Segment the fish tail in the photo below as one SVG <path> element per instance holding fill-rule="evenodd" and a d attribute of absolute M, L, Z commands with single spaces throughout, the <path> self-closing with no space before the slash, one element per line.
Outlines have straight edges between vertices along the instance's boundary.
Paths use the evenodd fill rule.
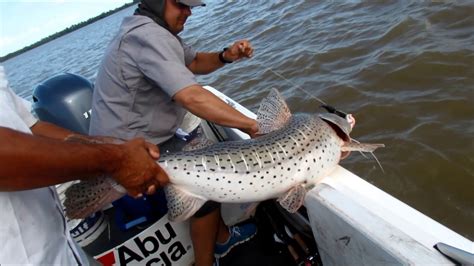
<path fill-rule="evenodd" d="M 102 177 L 92 178 L 93 179 L 84 180 L 69 187 L 65 193 L 66 198 L 64 204 L 66 216 L 73 219 L 85 218 L 107 206 L 109 204 L 122 197 L 126 194 L 126 190 L 112 179 Z"/>
<path fill-rule="evenodd" d="M 360 143 L 350 142 L 344 142 L 343 146 L 341 147 L 341 151 L 345 152 L 350 151 L 373 152 L 378 148 L 385 147 L 385 145 L 383 144 Z"/>

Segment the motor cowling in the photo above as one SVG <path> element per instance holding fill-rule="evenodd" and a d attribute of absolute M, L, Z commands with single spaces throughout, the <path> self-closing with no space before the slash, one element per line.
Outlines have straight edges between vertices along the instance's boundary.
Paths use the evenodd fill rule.
<path fill-rule="evenodd" d="M 87 135 L 89 130 L 93 84 L 85 78 L 75 74 L 67 73 L 63 73 L 50 78 L 39 84 L 33 91 L 33 104 L 32 108 L 40 120 L 49 122 L 70 130 Z"/>

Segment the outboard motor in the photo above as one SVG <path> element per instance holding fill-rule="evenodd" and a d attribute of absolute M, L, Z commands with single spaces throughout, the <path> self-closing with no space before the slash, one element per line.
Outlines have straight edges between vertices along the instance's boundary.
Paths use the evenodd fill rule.
<path fill-rule="evenodd" d="M 39 84 L 33 91 L 33 110 L 37 115 L 40 120 L 49 122 L 82 134 L 87 135 L 89 130 L 93 84 L 88 80 L 78 75 L 67 73 L 63 73 L 48 79 Z"/>

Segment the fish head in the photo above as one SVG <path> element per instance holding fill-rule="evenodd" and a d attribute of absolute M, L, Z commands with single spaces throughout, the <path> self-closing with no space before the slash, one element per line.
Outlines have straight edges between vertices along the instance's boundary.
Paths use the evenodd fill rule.
<path fill-rule="evenodd" d="M 324 113 L 318 115 L 319 117 L 320 118 L 335 130 L 337 134 L 342 140 L 346 141 L 350 141 L 350 132 L 352 131 L 352 127 L 348 120 L 341 117 L 335 114 L 331 113 Z"/>
<path fill-rule="evenodd" d="M 318 115 L 320 119 L 321 119 L 329 125 L 335 132 L 340 139 L 345 142 L 351 142 L 350 133 L 352 130 L 353 124 L 348 121 L 348 119 L 345 119 L 340 116 L 333 113 L 324 113 Z M 346 152 L 341 152 L 341 160 L 347 157 L 350 153 L 349 151 L 344 151 Z"/>

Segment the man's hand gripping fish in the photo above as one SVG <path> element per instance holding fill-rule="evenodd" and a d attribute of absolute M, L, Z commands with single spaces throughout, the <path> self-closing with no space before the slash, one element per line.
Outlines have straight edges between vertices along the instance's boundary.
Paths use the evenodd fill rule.
<path fill-rule="evenodd" d="M 311 188 L 323 178 L 331 173 L 339 162 L 342 156 L 346 156 L 351 151 L 371 152 L 384 144 L 367 144 L 351 142 L 349 135 L 352 128 L 350 122 L 334 114 L 327 113 L 318 115 L 304 114 L 291 114 L 287 105 L 277 90 L 273 89 L 262 102 L 256 116 L 263 136 L 254 139 L 223 142 L 217 143 L 198 150 L 185 151 L 163 154 L 157 163 L 169 174 L 170 184 L 165 188 L 170 220 L 180 221 L 188 219 L 207 201 L 230 203 L 256 202 L 274 198 L 289 212 L 296 212 L 303 203 L 307 189 Z M 95 178 L 72 185 L 66 192 L 66 214 L 71 218 L 79 218 L 86 217 L 126 194 L 126 190 L 110 178 Z"/>

